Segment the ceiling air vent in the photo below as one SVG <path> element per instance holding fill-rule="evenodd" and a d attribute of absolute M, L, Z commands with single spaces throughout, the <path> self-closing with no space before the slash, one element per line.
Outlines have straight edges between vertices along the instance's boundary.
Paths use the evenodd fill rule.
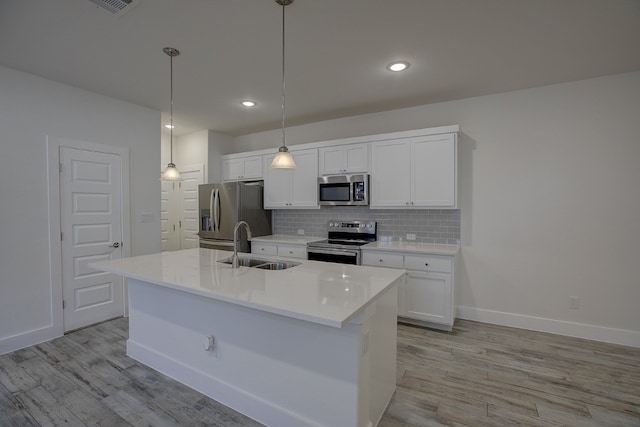
<path fill-rule="evenodd" d="M 89 1 L 106 10 L 112 14 L 118 17 L 122 16 L 124 14 L 140 3 L 140 0 L 89 0 Z"/>

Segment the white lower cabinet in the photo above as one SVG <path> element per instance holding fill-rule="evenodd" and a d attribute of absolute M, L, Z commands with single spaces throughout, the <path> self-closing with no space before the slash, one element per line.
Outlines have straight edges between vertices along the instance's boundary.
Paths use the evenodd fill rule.
<path fill-rule="evenodd" d="M 278 256 L 277 246 L 276 244 L 257 242 L 251 242 L 251 253 L 272 256 Z"/>
<path fill-rule="evenodd" d="M 415 271 L 407 271 L 404 282 L 401 287 L 401 295 L 399 299 L 399 306 L 398 315 L 402 317 L 440 324 L 447 325 L 453 325 L 452 308 L 452 280 L 450 274 L 434 273 L 427 273 Z"/>
<path fill-rule="evenodd" d="M 363 265 L 393 268 L 403 268 L 407 271 L 403 280 L 399 286 L 398 301 L 398 316 L 401 321 L 444 330 L 451 330 L 455 319 L 454 284 L 455 255 L 439 255 L 381 251 L 363 251 Z"/>
<path fill-rule="evenodd" d="M 275 256 L 292 258 L 303 259 L 307 259 L 306 244 L 293 244 L 289 243 L 285 244 L 257 242 L 252 242 L 251 251 L 254 254 L 258 254 L 270 256 Z"/>

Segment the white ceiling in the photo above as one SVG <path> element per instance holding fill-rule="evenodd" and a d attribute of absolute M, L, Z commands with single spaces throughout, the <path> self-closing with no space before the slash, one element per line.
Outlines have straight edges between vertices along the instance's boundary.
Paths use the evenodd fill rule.
<path fill-rule="evenodd" d="M 570 81 L 640 69 L 640 0 L 297 0 L 286 8 L 287 40 L 287 126 L 297 124 Z M 281 127 L 281 8 L 272 0 L 145 0 L 119 18 L 84 0 L 0 0 L 0 64 L 12 68 L 165 112 L 169 110 L 169 58 L 161 50 L 166 46 L 178 48 L 182 54 L 174 59 L 174 119 L 177 135 L 207 128 L 237 135 Z M 409 60 L 411 67 L 404 73 L 389 73 L 384 67 L 392 60 Z M 246 98 L 258 101 L 258 106 L 250 110 L 239 105 Z"/>

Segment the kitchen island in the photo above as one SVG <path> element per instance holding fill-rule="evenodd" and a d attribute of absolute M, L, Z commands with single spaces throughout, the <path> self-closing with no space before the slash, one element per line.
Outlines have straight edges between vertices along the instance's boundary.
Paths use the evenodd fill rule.
<path fill-rule="evenodd" d="M 397 286 L 404 271 L 299 260 L 301 264 L 285 270 L 273 271 L 250 267 L 233 268 L 221 261 L 229 257 L 231 252 L 203 249 L 189 249 L 108 261 L 92 264 L 94 268 L 123 275 L 129 279 L 129 298 L 130 334 L 126 349 L 129 356 L 264 424 L 272 426 L 345 426 L 363 427 L 377 424 L 395 390 Z"/>

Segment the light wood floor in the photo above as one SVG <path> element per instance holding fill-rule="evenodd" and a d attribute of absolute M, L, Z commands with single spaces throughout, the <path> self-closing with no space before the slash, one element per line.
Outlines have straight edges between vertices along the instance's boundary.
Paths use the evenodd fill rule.
<path fill-rule="evenodd" d="M 459 320 L 451 334 L 404 325 L 398 327 L 398 386 L 395 395 L 379 426 L 416 426 L 640 426 L 640 349 L 631 348 Z M 128 329 L 127 319 L 118 319 L 81 330 L 52 341 L 0 356 L 0 426 L 165 426 L 260 426 L 256 422 L 126 357 L 124 353 Z"/>

